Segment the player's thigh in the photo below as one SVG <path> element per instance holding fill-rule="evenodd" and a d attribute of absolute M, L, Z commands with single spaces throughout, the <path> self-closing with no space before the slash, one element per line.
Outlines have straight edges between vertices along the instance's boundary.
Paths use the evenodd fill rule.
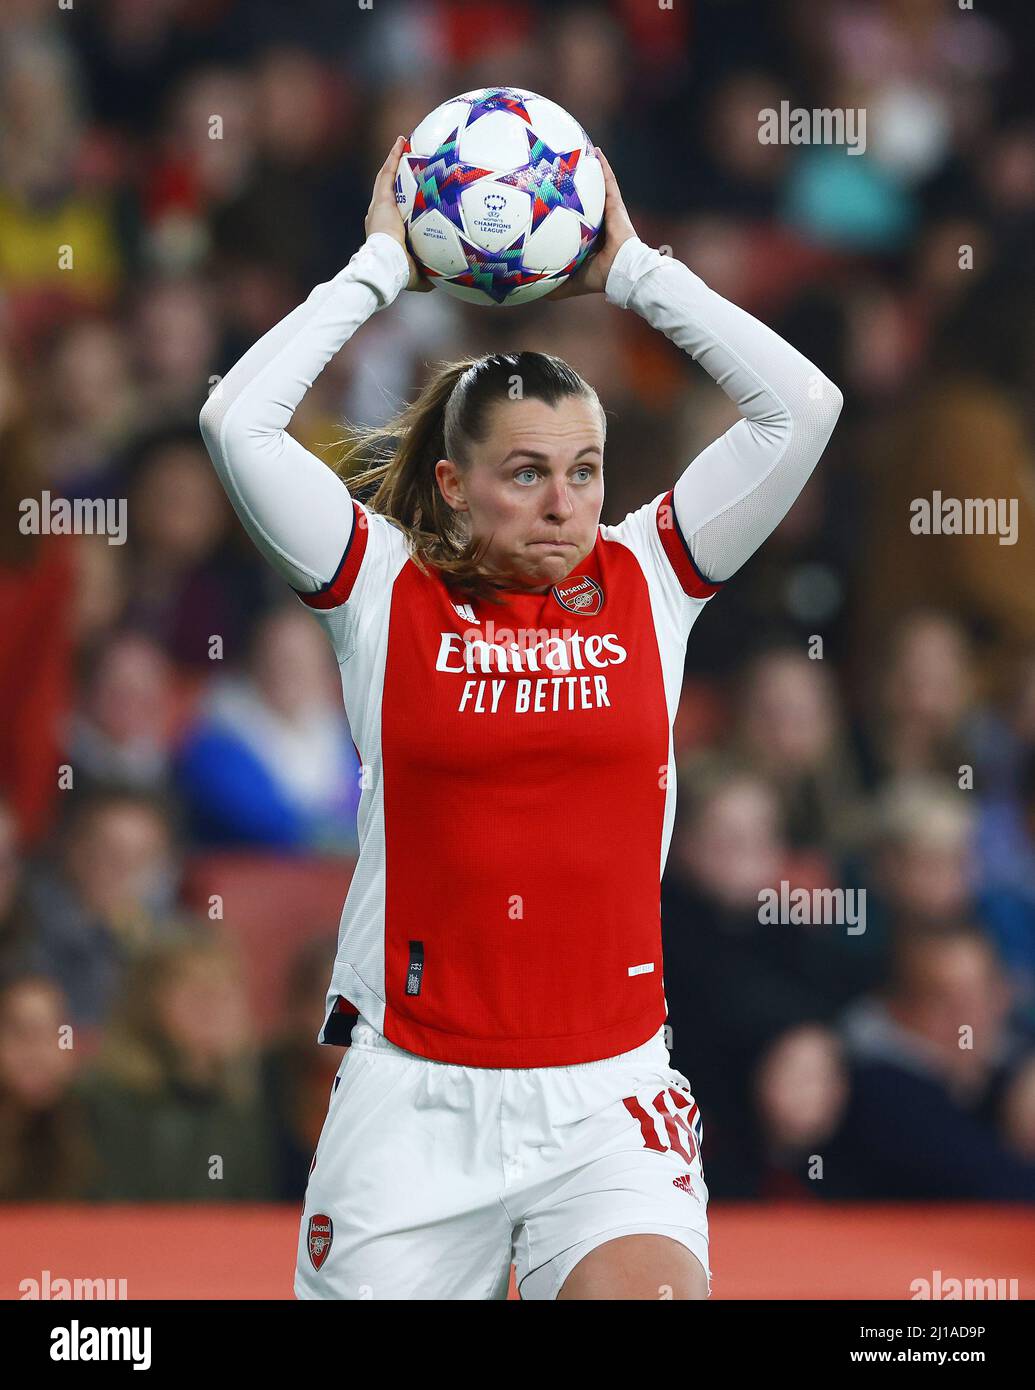
<path fill-rule="evenodd" d="M 582 1073 L 568 1089 L 573 1101 L 564 1099 L 550 1110 L 562 1141 L 522 1217 L 517 1234 L 516 1253 L 519 1292 L 523 1299 L 555 1299 L 578 1264 L 593 1251 L 621 1237 L 656 1237 L 650 1245 L 636 1246 L 638 1278 L 648 1297 L 693 1296 L 697 1274 L 687 1255 L 708 1273 L 707 1192 L 701 1154 L 702 1126 L 686 1079 L 663 1063 L 642 1068 L 621 1066 Z M 601 1254 L 585 1265 L 576 1289 L 599 1270 L 612 1271 L 612 1256 Z M 567 1112 L 576 1101 L 580 1111 L 572 1121 Z"/>
<path fill-rule="evenodd" d="M 587 1300 L 706 1299 L 708 1295 L 708 1277 L 698 1258 L 685 1246 L 669 1236 L 658 1234 L 633 1234 L 610 1239 L 592 1249 L 581 1258 L 564 1280 L 557 1298 Z"/>

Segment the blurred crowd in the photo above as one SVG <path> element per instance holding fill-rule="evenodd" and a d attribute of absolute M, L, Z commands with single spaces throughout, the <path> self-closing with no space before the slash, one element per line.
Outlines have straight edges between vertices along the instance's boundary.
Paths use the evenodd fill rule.
<path fill-rule="evenodd" d="M 708 1186 L 714 1198 L 1029 1199 L 1035 1197 L 1035 230 L 1034 35 L 1022 0 L 966 11 L 951 0 L 691 0 L 667 10 L 645 0 L 380 0 L 367 10 L 329 0 L 74 0 L 6 0 L 0 15 L 0 1199 L 300 1199 L 341 1051 L 317 1045 L 337 913 L 280 968 L 275 1000 L 258 1001 L 238 922 L 188 887 L 235 856 L 262 865 L 268 908 L 290 927 L 298 907 L 281 864 L 335 864 L 343 901 L 355 848 L 359 773 L 332 654 L 311 616 L 253 551 L 219 487 L 196 425 L 211 385 L 256 338 L 344 265 L 360 243 L 372 180 L 393 139 L 451 94 L 504 82 L 559 99 L 609 155 L 638 233 L 783 333 L 841 386 L 847 402 L 830 448 L 790 516 L 701 616 L 692 633 L 676 734 L 681 799 L 662 896 L 671 1053 L 702 1105 Z M 734 417 L 722 392 L 658 333 L 599 297 L 492 312 L 431 295 L 402 295 L 330 363 L 294 417 L 292 433 L 329 462 L 344 420 L 379 424 L 421 384 L 425 364 L 454 353 L 550 347 L 596 387 L 609 413 L 605 522 L 655 497 Z M 867 149 L 760 144 L 759 112 L 790 106 L 865 108 Z M 1018 537 L 913 533 L 910 504 L 934 494 L 1016 500 Z M 865 924 L 760 919 L 759 891 L 780 886 L 855 894 Z M 125 500 L 125 534 L 61 534 L 60 501 Z M 47 525 L 25 527 L 23 501 L 36 498 Z"/>

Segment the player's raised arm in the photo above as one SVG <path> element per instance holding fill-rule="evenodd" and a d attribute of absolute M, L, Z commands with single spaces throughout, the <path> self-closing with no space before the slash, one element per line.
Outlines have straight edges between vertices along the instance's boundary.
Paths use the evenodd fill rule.
<path fill-rule="evenodd" d="M 844 401 L 840 390 L 813 363 L 761 322 L 712 290 L 684 264 L 632 238 L 623 243 L 610 267 L 605 290 L 610 303 L 634 309 L 700 363 L 740 410 L 743 418 L 692 461 L 675 483 L 673 493 L 675 519 L 701 576 L 716 583 L 730 577 L 774 530 L 798 496 L 828 442 Z"/>
<path fill-rule="evenodd" d="M 218 384 L 200 412 L 199 423 L 209 454 L 242 524 L 264 555 L 295 589 L 310 593 L 332 579 L 351 534 L 355 509 L 345 484 L 321 461 L 285 432 L 297 406 L 327 363 L 373 313 L 393 302 L 402 288 L 429 289 L 405 249 L 403 227 L 394 199 L 394 180 L 403 144 L 398 139 L 378 174 L 366 222 L 367 240 L 335 278 L 314 288 L 308 298 L 252 346 Z"/>

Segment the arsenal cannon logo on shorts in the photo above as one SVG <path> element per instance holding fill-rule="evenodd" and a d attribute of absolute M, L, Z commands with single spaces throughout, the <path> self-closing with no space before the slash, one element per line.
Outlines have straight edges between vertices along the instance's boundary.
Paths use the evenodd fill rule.
<path fill-rule="evenodd" d="M 319 1271 L 329 1252 L 333 1237 L 333 1223 L 328 1216 L 321 1214 L 310 1216 L 308 1227 L 308 1249 L 311 1262 L 315 1270 Z"/>

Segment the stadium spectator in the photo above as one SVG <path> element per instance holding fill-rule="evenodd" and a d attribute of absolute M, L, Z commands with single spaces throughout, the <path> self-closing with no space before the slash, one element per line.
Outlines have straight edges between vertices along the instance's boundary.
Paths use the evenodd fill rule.
<path fill-rule="evenodd" d="M 0 1201 L 68 1201 L 84 1197 L 97 1174 L 97 1160 L 90 1142 L 85 1112 L 72 1089 L 80 1056 L 74 1047 L 74 1033 L 68 1027 L 69 1015 L 63 994 L 51 981 L 26 973 L 15 973 L 0 982 Z"/>
<path fill-rule="evenodd" d="M 62 537 L 41 532 L 45 463 L 28 410 L 24 389 L 0 351 L 0 454 L 5 462 L 0 472 L 0 635 L 0 792 L 6 796 L 18 822 L 20 835 L 27 845 L 38 845 L 53 827 L 58 792 L 57 773 L 63 724 L 74 694 L 72 617 L 67 599 L 74 573 L 74 559 Z"/>
<path fill-rule="evenodd" d="M 918 610 L 908 613 L 894 627 L 882 665 L 876 671 L 877 690 L 871 692 L 857 728 L 858 742 L 870 787 L 899 774 L 939 774 L 958 780 L 967 765 L 972 768 L 983 722 L 976 707 L 977 692 L 973 656 L 968 638 L 960 622 L 946 611 Z"/>
<path fill-rule="evenodd" d="M 70 1020 L 79 1028 L 94 1029 L 105 1022 L 129 961 L 152 941 L 175 924 L 179 862 L 174 826 L 167 805 L 145 793 L 113 789 L 75 798 L 54 855 L 38 863 L 28 876 L 26 898 L 33 929 L 27 957 L 36 970 L 59 984 L 67 995 Z"/>
<path fill-rule="evenodd" d="M 124 267 L 114 198 L 99 178 L 90 178 L 83 155 L 90 128 L 80 104 L 75 56 L 52 30 L 27 25 L 6 34 L 0 77 L 0 275 L 10 297 L 9 312 L 25 342 L 39 342 L 43 332 L 72 314 L 102 307 L 114 298 Z"/>
<path fill-rule="evenodd" d="M 965 305 L 946 323 L 937 343 L 949 345 L 947 353 L 935 353 L 921 390 L 908 393 L 895 417 L 874 440 L 868 463 L 872 486 L 862 534 L 865 579 L 859 586 L 859 640 L 868 662 L 877 662 L 886 645 L 888 615 L 903 607 L 937 606 L 981 639 L 981 670 L 991 689 L 1002 683 L 1013 661 L 1035 641 L 1035 554 L 1029 540 L 1035 527 L 1035 501 L 1029 484 L 1035 468 L 1029 422 L 1022 403 L 1035 371 L 1031 345 L 1035 337 L 1035 290 L 1028 269 L 1019 276 L 1013 259 L 1000 267 L 994 284 L 975 284 Z M 976 521 L 942 519 L 943 507 L 981 501 Z M 925 521 L 924 505 L 931 521 L 926 531 L 915 534 L 912 526 Z"/>
<path fill-rule="evenodd" d="M 665 985 L 673 1064 L 688 1077 L 709 1129 L 709 1190 L 719 1196 L 759 1196 L 767 1141 L 754 1092 L 756 1072 L 765 1055 L 804 1026 L 811 1030 L 800 1051 L 805 1071 L 819 1061 L 827 1096 L 812 1108 L 816 1123 L 837 1109 L 838 1068 L 831 1056 L 837 1045 L 830 1028 L 837 1009 L 834 1002 L 864 987 L 862 972 L 854 979 L 855 962 L 847 947 L 839 951 L 830 938 L 845 926 L 761 921 L 760 894 L 763 889 L 778 889 L 786 873 L 786 852 L 775 794 L 764 781 L 746 772 L 727 773 L 718 765 L 685 772 L 685 808 L 677 819 L 662 897 Z M 763 1083 L 770 1111 L 775 1111 L 781 1082 Z M 794 1070 L 793 1049 L 788 1042 L 787 1067 Z M 773 1144 L 784 1143 L 778 1130 Z"/>
<path fill-rule="evenodd" d="M 831 1144 L 827 1171 L 833 1191 L 870 1200 L 1035 1200 L 1035 1159 L 1033 1155 L 1032 1076 L 1035 1053 L 1009 1028 L 1009 990 L 991 944 L 976 930 L 963 925 L 938 932 L 902 934 L 895 943 L 895 962 L 888 987 L 877 996 L 856 1003 L 845 1014 L 842 1025 L 851 1073 L 849 1100 L 842 1125 Z"/>
<path fill-rule="evenodd" d="M 189 417 L 195 402 L 205 394 L 209 385 L 203 374 L 205 363 L 211 359 L 215 346 L 215 326 L 209 313 L 204 286 L 194 278 L 171 276 L 145 285 L 136 298 L 134 323 L 138 381 L 138 407 L 141 419 L 147 421 L 150 428 L 174 427 L 178 421 Z"/>
<path fill-rule="evenodd" d="M 136 387 L 131 370 L 130 354 L 123 325 L 115 316 L 75 319 L 55 333 L 46 361 L 35 406 L 40 423 L 41 451 L 47 462 L 47 485 L 69 498 L 105 496 L 113 458 L 129 444 L 138 413 Z"/>
<path fill-rule="evenodd" d="M 757 774 L 764 776 L 780 800 L 786 836 L 791 846 L 824 849 L 845 843 L 858 833 L 859 822 L 851 820 L 860 792 L 857 770 L 842 729 L 836 683 L 822 660 L 812 660 L 801 648 L 785 647 L 771 650 L 755 658 L 741 676 L 738 704 L 739 716 L 731 747 Z"/>
<path fill-rule="evenodd" d="M 236 641 L 263 587 L 254 581 L 255 563 L 238 558 L 227 538 L 228 509 L 225 498 L 205 461 L 204 444 L 185 428 L 170 426 L 140 442 L 130 469 L 126 514 L 131 518 L 127 548 L 128 596 L 124 611 L 125 624 L 140 629 L 162 645 L 178 665 L 196 672 L 211 669 L 214 655 L 231 661 L 238 656 Z M 213 640 L 220 642 L 218 653 L 214 653 Z"/>
<path fill-rule="evenodd" d="M 79 1086 L 100 1163 L 99 1179 L 89 1195 L 103 1201 L 189 1201 L 268 1200 L 273 1194 L 269 1146 L 258 1084 L 258 1058 L 249 1023 L 247 999 L 237 957 L 228 943 L 208 930 L 184 933 L 152 948 L 135 963 L 97 1057 Z"/>
<path fill-rule="evenodd" d="M 167 790 L 171 757 L 170 740 L 173 695 L 170 663 L 163 649 L 147 637 L 128 631 L 116 632 L 90 652 L 89 668 L 83 675 L 83 699 L 71 718 L 67 757 L 75 771 L 79 787 L 130 786 L 159 793 Z"/>
<path fill-rule="evenodd" d="M 264 1110 L 271 1124 L 275 1167 L 274 1194 L 278 1200 L 300 1201 L 304 1198 L 310 1167 L 327 1111 L 327 1101 L 345 1049 L 313 1045 L 324 1021 L 327 965 L 335 950 L 333 941 L 313 940 L 300 949 L 292 963 L 285 989 L 282 1022 L 277 1036 L 263 1054 Z"/>
<path fill-rule="evenodd" d="M 30 936 L 29 919 L 24 899 L 24 868 L 16 820 L 9 805 L 0 798 L 0 974 L 14 967 L 23 958 Z"/>
<path fill-rule="evenodd" d="M 1035 742 L 1018 768 L 1014 795 L 991 799 L 982 806 L 977 845 L 981 875 L 980 910 L 1009 973 L 1026 1026 L 1035 1040 Z"/>
<path fill-rule="evenodd" d="M 126 606 L 129 577 L 122 547 L 110 544 L 107 537 L 97 534 L 87 534 L 74 537 L 71 546 L 71 586 L 70 617 L 73 641 L 77 654 L 85 662 L 95 646 L 100 644 L 118 625 Z"/>
<path fill-rule="evenodd" d="M 753 1177 L 754 1194 L 764 1199 L 805 1199 L 823 1192 L 824 1168 L 815 1162 L 839 1127 L 848 1097 L 848 1081 L 840 1039 L 829 1029 L 806 1024 L 783 1033 L 764 1051 L 752 1078 L 753 1109 L 750 1118 L 756 1131 L 755 1148 L 759 1169 Z"/>
<path fill-rule="evenodd" d="M 875 832 L 872 847 L 872 880 L 877 891 L 875 896 L 898 928 L 951 924 L 967 912 L 975 884 L 973 851 L 976 805 L 948 779 L 931 776 L 904 776 L 884 784 L 875 804 Z"/>
<path fill-rule="evenodd" d="M 334 660 L 322 633 L 299 604 L 263 616 L 254 629 L 247 676 L 227 678 L 212 687 L 195 727 L 187 734 L 176 761 L 179 785 L 195 839 L 206 846 L 265 845 L 271 849 L 351 854 L 357 846 L 355 819 L 359 796 L 361 770 L 344 713 Z"/>

